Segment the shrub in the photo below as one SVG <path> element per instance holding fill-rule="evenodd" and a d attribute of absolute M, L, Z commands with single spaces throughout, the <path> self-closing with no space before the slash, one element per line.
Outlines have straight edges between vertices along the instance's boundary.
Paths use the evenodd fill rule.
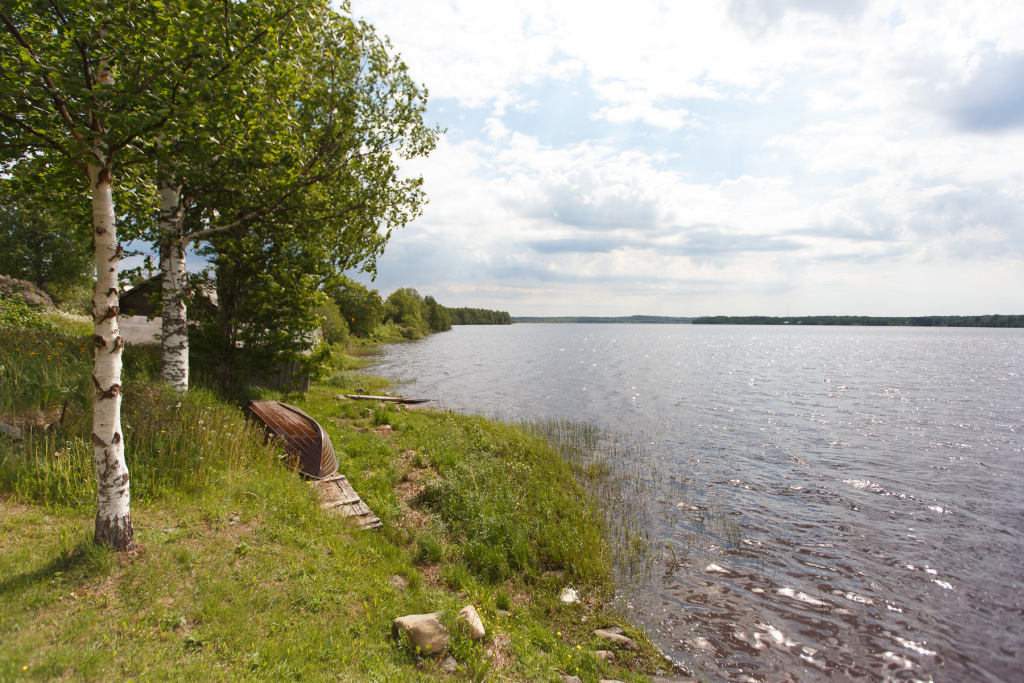
<path fill-rule="evenodd" d="M 31 283 L 4 275 L 0 275 L 0 307 L 10 302 L 22 301 L 34 310 L 54 307 L 53 302 L 49 295 Z"/>

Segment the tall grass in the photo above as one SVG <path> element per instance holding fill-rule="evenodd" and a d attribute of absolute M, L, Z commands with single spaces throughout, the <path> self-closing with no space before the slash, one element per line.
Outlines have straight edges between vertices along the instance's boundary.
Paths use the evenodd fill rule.
<path fill-rule="evenodd" d="M 596 499 L 617 579 L 621 583 L 642 579 L 648 576 L 652 565 L 652 550 L 649 530 L 651 526 L 650 493 L 658 480 L 658 472 L 647 472 L 636 441 L 600 428 L 590 423 L 559 419 L 529 421 L 523 424 L 528 431 L 548 441 L 568 462 L 577 478 Z"/>
<path fill-rule="evenodd" d="M 73 409 L 83 413 L 92 390 L 91 373 L 92 366 L 91 345 L 88 338 L 63 332 L 39 328 L 0 327 L 0 420 L 12 423 L 18 420 L 36 421 L 57 412 L 57 418 L 66 400 Z"/>
<path fill-rule="evenodd" d="M 399 415 L 391 423 L 406 432 L 403 438 L 426 458 L 440 475 L 428 483 L 416 504 L 436 514 L 451 540 L 457 543 L 463 564 L 476 578 L 495 585 L 514 575 L 535 579 L 547 571 L 564 572 L 571 580 L 602 590 L 611 590 L 610 566 L 601 520 L 590 499 L 574 478 L 571 467 L 548 442 L 517 426 L 491 422 L 476 416 L 435 413 L 405 424 Z"/>
<path fill-rule="evenodd" d="M 0 421 L 19 426 L 24 436 L 20 443 L 0 436 L 0 489 L 15 493 L 25 500 L 53 505 L 84 505 L 95 501 L 91 438 L 92 351 L 88 338 L 44 328 L 0 328 Z M 182 395 L 155 382 L 159 366 L 159 348 L 148 346 L 128 346 L 124 352 L 122 421 L 133 500 L 150 502 L 170 493 L 175 495 L 196 493 L 231 469 L 243 466 L 260 469 L 274 463 L 279 449 L 264 444 L 261 431 L 247 422 L 239 408 L 225 403 L 208 390 L 196 389 Z"/>

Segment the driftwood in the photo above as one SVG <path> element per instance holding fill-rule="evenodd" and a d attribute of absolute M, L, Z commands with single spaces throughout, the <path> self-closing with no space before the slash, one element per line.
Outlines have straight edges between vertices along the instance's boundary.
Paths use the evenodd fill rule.
<path fill-rule="evenodd" d="M 368 400 L 406 405 L 421 404 L 433 400 L 426 398 L 409 398 L 393 396 L 387 396 L 360 394 L 339 394 L 336 398 L 340 400 L 341 398 L 356 400 Z"/>

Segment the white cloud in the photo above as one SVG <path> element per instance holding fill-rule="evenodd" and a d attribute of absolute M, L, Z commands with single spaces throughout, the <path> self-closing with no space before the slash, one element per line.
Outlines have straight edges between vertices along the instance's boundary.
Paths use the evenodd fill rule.
<path fill-rule="evenodd" d="M 1024 3 L 999 1 L 931 0 L 906 5 L 895 1 L 739 0 L 684 4 L 649 1 L 632 3 L 524 0 L 503 2 L 366 0 L 354 7 L 390 36 L 417 78 L 466 119 L 429 159 L 410 166 L 425 177 L 431 202 L 422 218 L 396 235 L 382 262 L 382 282 L 417 286 L 451 305 L 505 304 L 523 313 L 633 313 L 692 304 L 676 314 L 767 312 L 784 300 L 818 313 L 970 313 L 998 303 L 1010 313 L 1024 268 L 1024 82 Z M 571 91 L 581 97 L 555 103 L 550 94 Z"/>

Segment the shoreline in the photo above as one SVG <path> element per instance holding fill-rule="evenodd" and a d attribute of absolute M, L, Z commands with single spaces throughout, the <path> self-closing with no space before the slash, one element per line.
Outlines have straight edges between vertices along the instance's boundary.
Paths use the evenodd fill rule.
<path fill-rule="evenodd" d="M 455 675 L 476 680 L 601 680 L 645 681 L 672 673 L 661 653 L 612 606 L 611 562 L 594 499 L 577 480 L 570 463 L 547 442 L 523 429 L 451 412 L 339 401 L 333 397 L 373 376 L 346 370 L 300 397 L 263 392 L 264 397 L 290 401 L 318 420 L 332 438 L 342 471 L 385 526 L 379 532 L 362 532 L 320 510 L 310 485 L 281 465 L 280 450 L 266 443 L 235 406 L 200 388 L 181 395 L 158 386 L 158 349 L 131 346 L 126 352 L 125 421 L 138 549 L 121 555 L 90 543 L 95 500 L 86 402 L 72 401 L 59 431 L 29 430 L 23 442 L 0 441 L 1 584 L 18 590 L 0 591 L 1 631 L 9 645 L 0 656 L 0 672 L 4 678 L 189 678 L 216 670 L 221 678 L 282 677 L 408 680 L 447 680 L 442 660 L 423 658 L 387 637 L 394 618 L 441 611 L 454 635 L 456 613 L 467 604 L 477 607 L 488 635 L 479 642 L 455 634 L 449 652 L 459 664 Z M 23 373 L 88 377 L 88 348 L 74 336 L 34 330 L 0 344 L 5 364 L 17 364 Z M 594 631 L 619 625 L 638 649 L 611 645 Z M 52 349 L 53 360 L 36 365 L 29 347 Z M 41 393 L 35 413 L 47 415 L 53 401 Z M 561 602 L 565 588 L 577 590 L 578 602 Z"/>

